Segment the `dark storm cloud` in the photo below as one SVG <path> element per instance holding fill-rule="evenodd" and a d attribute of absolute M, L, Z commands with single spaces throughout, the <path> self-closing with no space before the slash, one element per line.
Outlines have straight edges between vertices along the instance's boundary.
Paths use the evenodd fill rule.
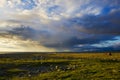
<path fill-rule="evenodd" d="M 120 18 L 118 11 L 116 12 L 115 10 L 115 12 L 110 14 L 106 16 L 102 15 L 98 16 L 88 15 L 81 18 L 73 18 L 69 20 L 67 20 L 67 25 L 65 20 L 64 28 L 67 28 L 68 32 L 65 32 L 64 29 L 62 31 L 65 33 L 58 33 L 55 35 L 53 35 L 49 32 L 48 31 L 36 30 L 31 27 L 22 26 L 20 27 L 12 28 L 14 29 L 8 32 L 14 35 L 21 36 L 26 39 L 29 39 L 34 40 L 39 42 L 44 46 L 57 49 L 69 49 L 73 51 L 99 51 L 115 50 L 119 50 L 119 47 L 114 48 L 112 47 L 105 47 L 101 48 L 90 46 L 91 45 L 97 43 L 103 42 L 109 40 L 113 41 L 116 36 L 119 36 L 120 32 L 119 30 L 120 28 L 120 22 L 119 24 Z M 88 46 L 84 46 L 76 48 L 75 45 L 90 45 Z M 72 34 L 74 33 L 78 34 L 83 33 L 81 39 L 78 35 Z M 68 39 L 64 39 L 63 35 L 66 36 L 70 35 Z M 60 40 L 61 38 L 62 36 L 62 40 Z M 72 31 L 73 30 L 75 31 Z"/>
<path fill-rule="evenodd" d="M 81 34 L 85 36 L 86 37 L 79 38 L 79 36 L 75 35 L 75 34 L 71 36 L 68 37 L 70 38 L 60 40 L 60 39 L 62 35 L 66 35 L 67 37 L 68 33 L 63 33 L 65 34 L 59 35 L 60 34 L 53 35 L 49 32 L 48 31 L 36 30 L 28 26 L 27 27 L 25 26 L 21 26 L 19 27 L 13 28 L 12 30 L 8 31 L 10 34 L 14 35 L 21 36 L 25 39 L 29 39 L 38 41 L 42 43 L 44 45 L 48 47 L 52 47 L 57 48 L 61 47 L 65 48 L 69 48 L 79 44 L 91 44 L 98 43 L 102 41 L 110 40 L 114 40 L 114 36 L 110 35 L 101 35 L 91 34 L 90 36 L 90 34 L 86 36 L 85 34 Z M 72 33 L 69 33 L 70 36 Z M 79 33 L 78 31 L 77 33 Z"/>
<path fill-rule="evenodd" d="M 30 38 L 30 39 L 35 37 L 37 33 L 34 29 L 30 28 L 31 27 L 19 26 L 21 27 L 16 27 L 9 31 L 8 32 L 13 35 L 22 36 L 24 38 Z"/>
<path fill-rule="evenodd" d="M 89 45 L 102 42 L 108 40 L 115 40 L 114 37 L 115 36 L 103 35 L 96 35 L 86 38 L 80 39 L 76 37 L 72 37 L 67 40 L 62 41 L 64 42 L 51 43 L 53 44 L 49 43 L 46 44 L 45 42 L 44 45 L 48 47 L 61 48 L 67 48 L 65 49 L 73 48 L 78 45 L 84 45 L 88 44 L 86 45 L 90 44 Z"/>
<path fill-rule="evenodd" d="M 20 36 L 25 39 L 29 39 L 39 41 L 39 39 L 48 37 L 49 35 L 50 37 L 50 33 L 48 31 L 42 30 L 37 30 L 29 26 L 27 26 L 21 25 L 21 26 L 13 28 L 12 30 L 7 31 L 8 33 L 13 35 Z"/>
<path fill-rule="evenodd" d="M 74 18 L 69 20 L 73 27 L 74 24 L 75 26 L 76 24 L 77 28 L 75 28 L 81 32 L 86 33 L 96 34 L 100 34 L 115 35 L 120 35 L 120 10 L 118 10 L 113 12 L 112 12 L 106 15 L 97 15 L 99 16 L 91 15 L 86 15 L 81 18 Z"/>

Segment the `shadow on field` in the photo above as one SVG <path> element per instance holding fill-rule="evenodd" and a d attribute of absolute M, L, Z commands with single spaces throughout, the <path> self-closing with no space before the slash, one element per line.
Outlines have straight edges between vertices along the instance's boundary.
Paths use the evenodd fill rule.
<path fill-rule="evenodd" d="M 69 65 L 69 62 L 67 61 L 58 61 L 56 62 L 33 62 L 19 63 L 6 64 L 2 63 L 4 64 L 0 64 L 0 76 L 2 76 L 7 78 L 8 77 L 16 76 L 21 77 L 28 76 L 28 77 L 36 75 L 42 73 L 50 72 L 54 71 L 63 70 L 68 70 L 67 65 Z"/>

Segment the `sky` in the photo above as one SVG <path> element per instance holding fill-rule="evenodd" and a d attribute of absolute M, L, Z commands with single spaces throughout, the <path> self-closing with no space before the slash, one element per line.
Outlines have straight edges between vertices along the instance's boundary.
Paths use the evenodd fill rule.
<path fill-rule="evenodd" d="M 5 51 L 32 52 L 75 52 L 94 51 L 115 51 L 120 50 L 120 0 L 1 0 L 0 3 L 0 52 Z"/>

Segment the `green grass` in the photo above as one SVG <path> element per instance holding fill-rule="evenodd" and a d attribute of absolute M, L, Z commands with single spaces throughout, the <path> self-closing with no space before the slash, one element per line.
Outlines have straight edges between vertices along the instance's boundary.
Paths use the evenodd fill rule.
<path fill-rule="evenodd" d="M 87 53 L 83 54 L 71 53 L 70 54 L 60 53 L 55 54 L 53 53 L 49 54 L 33 53 L 29 54 L 14 54 L 8 55 L 6 54 L 3 56 L 0 55 L 0 80 L 120 80 L 120 54 L 118 53 L 113 53 L 112 56 L 107 55 L 102 53 L 90 53 L 92 54 Z"/>

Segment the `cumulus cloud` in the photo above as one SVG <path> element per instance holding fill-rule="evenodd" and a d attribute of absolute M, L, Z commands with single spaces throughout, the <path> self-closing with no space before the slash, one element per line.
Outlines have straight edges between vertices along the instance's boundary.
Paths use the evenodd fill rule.
<path fill-rule="evenodd" d="M 34 24 L 38 28 L 40 24 L 42 24 L 49 25 L 51 21 L 53 22 L 57 20 L 64 20 L 64 18 L 68 18 L 81 17 L 85 15 L 97 15 L 101 14 L 101 12 L 105 5 L 106 6 L 114 6 L 118 5 L 119 1 L 117 0 L 111 1 L 113 2 L 107 0 L 103 0 L 102 2 L 98 0 L 94 1 L 95 0 L 84 0 L 86 1 L 78 0 L 77 1 L 71 0 L 70 1 L 64 0 L 46 0 L 15 0 L 5 0 L 0 4 L 5 6 L 1 8 L 0 9 L 3 14 L 0 14 L 3 18 L 0 20 L 4 20 L 5 23 L 7 21 L 8 23 L 9 24 L 4 25 L 4 26 L 12 24 L 14 24 L 14 22 L 12 23 L 10 23 L 8 21 L 13 21 L 17 21 L 18 24 L 30 25 Z M 65 5 L 63 4 L 66 3 Z M 11 6 L 13 7 L 10 7 Z"/>

